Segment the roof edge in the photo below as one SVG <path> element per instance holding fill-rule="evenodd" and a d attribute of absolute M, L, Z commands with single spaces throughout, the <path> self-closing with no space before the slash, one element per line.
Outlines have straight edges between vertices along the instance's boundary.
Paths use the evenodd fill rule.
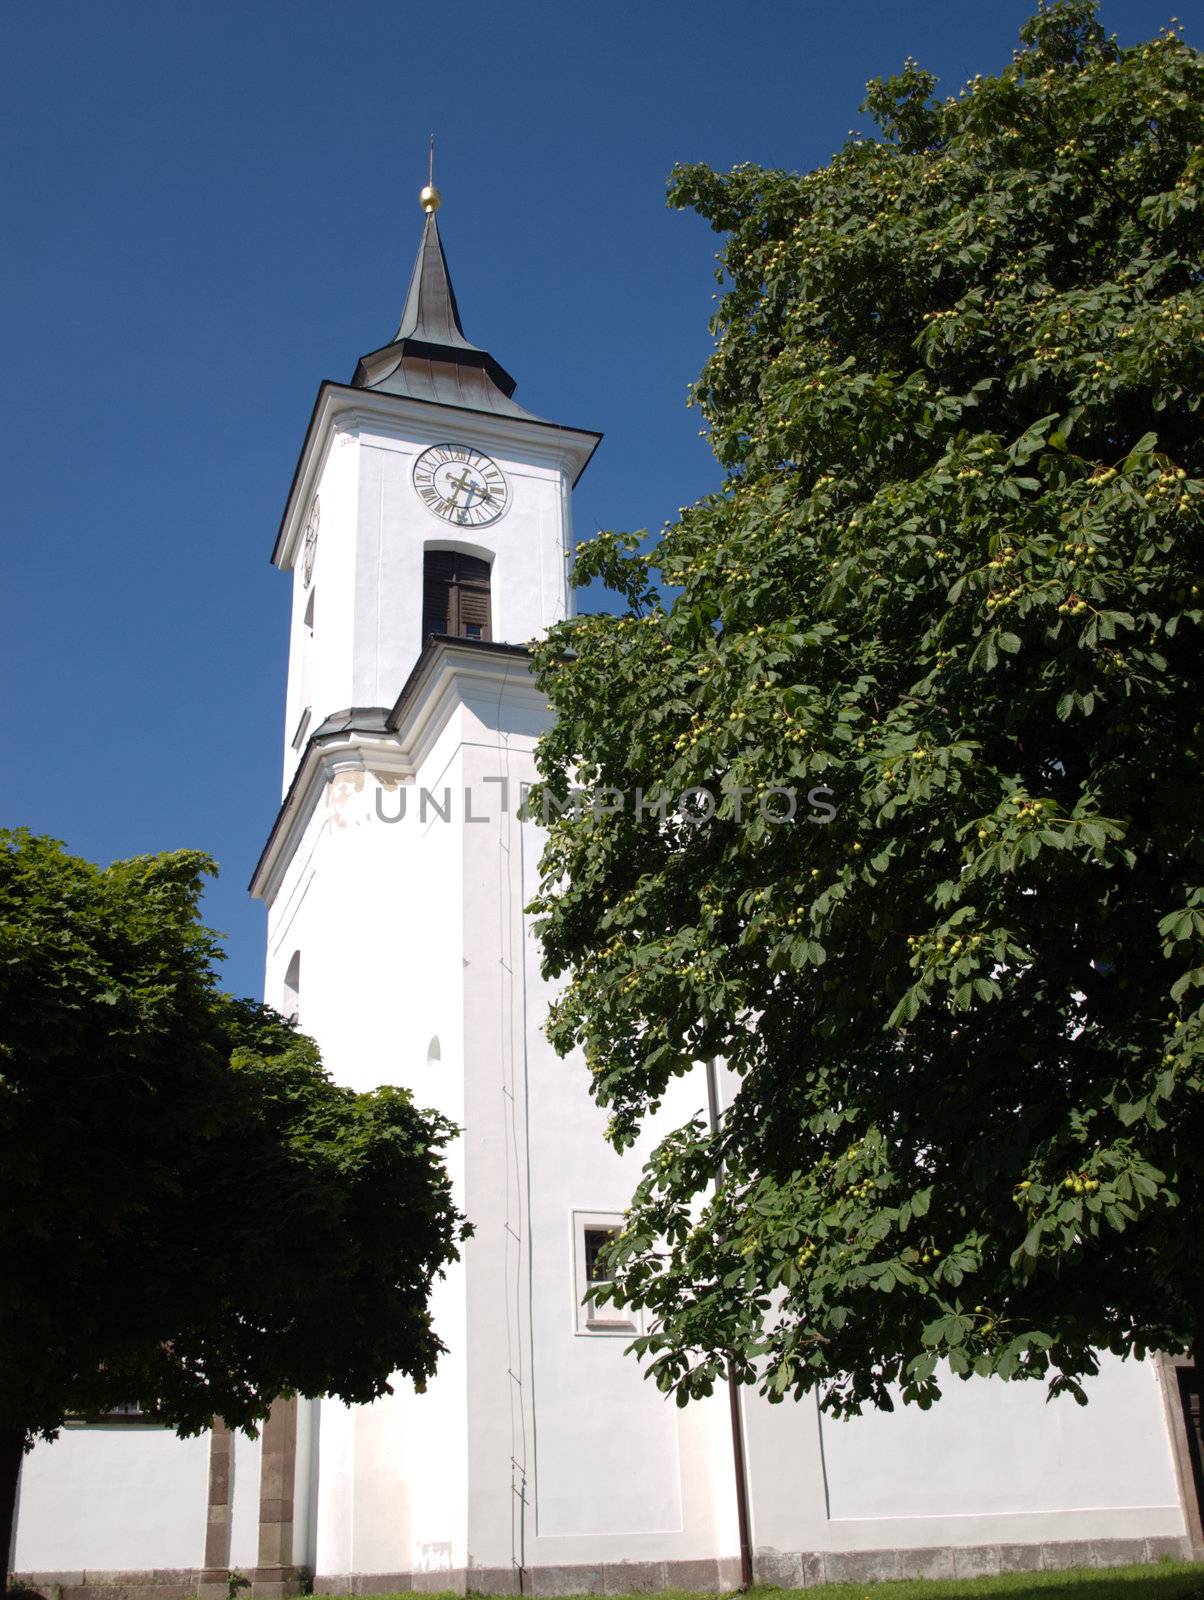
<path fill-rule="evenodd" d="M 438 657 L 449 652 L 448 647 L 454 647 L 485 656 L 491 655 L 530 659 L 530 649 L 526 646 L 497 641 L 476 640 L 445 634 L 429 634 L 422 650 L 387 717 L 386 725 L 389 731 L 396 732 L 410 703 L 416 698 L 424 678 L 429 676 Z"/>
<path fill-rule="evenodd" d="M 311 780 L 314 760 L 324 747 L 352 743 L 358 734 L 383 753 L 391 748 L 402 758 L 408 753 L 398 737 L 407 712 L 412 708 L 442 662 L 459 655 L 478 658 L 482 666 L 489 660 L 530 661 L 529 647 L 497 641 L 470 640 L 456 636 L 430 634 L 392 707 L 350 707 L 329 714 L 307 740 L 287 790 L 281 802 L 247 885 L 253 898 L 264 898 L 259 892 L 271 874 L 276 847 L 288 827 L 298 800 Z"/>

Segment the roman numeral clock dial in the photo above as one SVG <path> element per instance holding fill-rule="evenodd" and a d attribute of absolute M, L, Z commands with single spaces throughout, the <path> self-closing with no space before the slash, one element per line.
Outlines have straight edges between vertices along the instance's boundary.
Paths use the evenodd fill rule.
<path fill-rule="evenodd" d="M 510 491 L 508 482 L 501 470 L 489 457 L 470 447 L 452 443 L 431 446 L 419 456 L 413 468 L 413 481 L 416 492 L 430 511 L 455 526 L 479 527 L 496 521 L 508 507 Z"/>

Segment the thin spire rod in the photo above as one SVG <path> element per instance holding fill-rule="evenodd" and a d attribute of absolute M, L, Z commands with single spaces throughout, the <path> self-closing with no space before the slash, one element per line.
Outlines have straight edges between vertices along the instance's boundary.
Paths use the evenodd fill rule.
<path fill-rule="evenodd" d="M 429 217 L 438 209 L 441 202 L 441 196 L 433 181 L 433 168 L 435 137 L 432 131 L 429 137 L 428 166 L 428 183 L 420 192 L 419 200 L 422 209 Z"/>

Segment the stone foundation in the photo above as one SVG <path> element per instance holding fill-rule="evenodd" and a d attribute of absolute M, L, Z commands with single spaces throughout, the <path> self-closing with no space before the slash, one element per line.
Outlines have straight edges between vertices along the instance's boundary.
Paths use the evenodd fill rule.
<path fill-rule="evenodd" d="M 279 1600 L 304 1593 L 362 1596 L 414 1592 L 530 1596 L 653 1594 L 669 1589 L 718 1594 L 739 1587 L 739 1562 L 715 1559 L 528 1567 L 520 1577 L 517 1569 L 483 1567 L 418 1573 L 318 1574 L 310 1585 L 308 1574 L 297 1568 L 264 1567 L 246 1572 L 249 1600 Z M 787 1588 L 808 1588 L 827 1583 L 866 1584 L 893 1578 L 972 1578 L 1003 1573 L 1134 1565 L 1166 1559 L 1189 1560 L 1193 1554 L 1188 1538 L 1159 1537 L 1022 1544 L 997 1544 L 855 1551 L 793 1552 L 757 1549 L 754 1567 L 756 1583 Z M 52 1600 L 227 1600 L 228 1572 L 220 1568 L 131 1572 L 62 1572 L 13 1574 L 12 1585 L 34 1590 Z"/>
<path fill-rule="evenodd" d="M 13 1573 L 9 1586 L 35 1591 L 48 1600 L 228 1600 L 230 1571 L 224 1567 L 193 1569 L 161 1569 L 134 1571 L 77 1571 Z M 252 1600 L 280 1600 L 309 1592 L 309 1574 L 301 1568 L 249 1568 L 240 1574 L 249 1582 L 236 1593 Z"/>

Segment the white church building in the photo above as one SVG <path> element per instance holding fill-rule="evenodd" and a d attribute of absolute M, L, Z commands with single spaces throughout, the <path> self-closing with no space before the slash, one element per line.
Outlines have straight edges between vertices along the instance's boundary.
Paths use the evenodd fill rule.
<path fill-rule="evenodd" d="M 540 419 L 516 403 L 507 371 L 464 336 L 429 189 L 422 239 L 397 335 L 360 360 L 350 383 L 321 383 L 272 556 L 293 591 L 281 802 L 250 887 L 269 909 L 266 998 L 315 1037 L 336 1079 L 357 1089 L 396 1082 L 464 1130 L 449 1154 L 458 1203 L 476 1227 L 458 1266 L 436 1289 L 434 1312 L 448 1354 L 425 1394 L 405 1383 L 370 1407 L 301 1398 L 278 1403 L 258 1439 L 216 1428 L 188 1441 L 134 1413 L 75 1424 L 25 1460 L 12 1569 L 56 1600 L 225 1600 L 231 1570 L 247 1575 L 255 1596 L 414 1590 L 548 1595 L 736 1587 L 741 1577 L 742 1527 L 757 1581 L 788 1585 L 1106 1565 L 1200 1552 L 1198 1388 L 1184 1363 L 1105 1359 L 1086 1408 L 1046 1400 L 1042 1385 L 954 1381 L 937 1407 L 833 1421 L 809 1401 L 771 1406 L 748 1390 L 677 1408 L 624 1352 L 635 1324 L 582 1306 L 599 1244 L 619 1222 L 656 1129 L 625 1158 L 609 1149 L 581 1062 L 558 1060 L 542 1032 L 549 997 L 525 907 L 536 888 L 541 830 L 518 811 L 548 711 L 532 680 L 525 643 L 570 612 L 571 495 L 600 435 Z M 662 1131 L 707 1104 L 704 1070 L 676 1085 L 659 1118 Z"/>

